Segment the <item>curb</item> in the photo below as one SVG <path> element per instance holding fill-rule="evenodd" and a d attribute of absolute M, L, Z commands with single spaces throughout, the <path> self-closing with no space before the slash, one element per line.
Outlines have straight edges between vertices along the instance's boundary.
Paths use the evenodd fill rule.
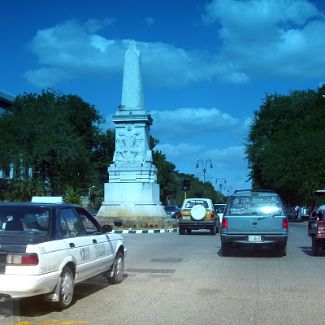
<path fill-rule="evenodd" d="M 135 230 L 114 230 L 111 232 L 109 233 L 124 234 L 144 234 L 161 233 L 167 233 L 176 232 L 179 230 L 176 228 L 172 228 L 170 229 L 153 229 Z"/>

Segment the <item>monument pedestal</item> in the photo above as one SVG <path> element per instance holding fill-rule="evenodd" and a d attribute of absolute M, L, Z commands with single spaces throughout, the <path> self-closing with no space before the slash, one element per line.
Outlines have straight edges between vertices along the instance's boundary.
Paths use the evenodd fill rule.
<path fill-rule="evenodd" d="M 166 213 L 163 207 L 160 203 L 159 196 L 160 191 L 159 184 L 155 183 L 125 183 L 106 183 L 104 189 L 105 197 L 97 216 L 100 220 L 109 224 L 114 224 L 114 220 L 121 220 L 124 226 L 134 225 L 143 227 L 153 225 L 161 226 L 165 225 L 165 217 Z"/>

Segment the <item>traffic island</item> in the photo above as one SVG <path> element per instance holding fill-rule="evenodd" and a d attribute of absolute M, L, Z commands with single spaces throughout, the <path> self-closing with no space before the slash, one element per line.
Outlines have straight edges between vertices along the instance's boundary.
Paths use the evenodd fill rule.
<path fill-rule="evenodd" d="M 155 218 L 151 217 L 137 217 L 136 219 L 132 218 L 120 217 L 97 217 L 97 219 L 102 225 L 106 224 L 112 227 L 114 233 L 154 233 L 173 232 L 177 231 L 178 225 L 176 219 L 168 219 L 159 217 Z"/>

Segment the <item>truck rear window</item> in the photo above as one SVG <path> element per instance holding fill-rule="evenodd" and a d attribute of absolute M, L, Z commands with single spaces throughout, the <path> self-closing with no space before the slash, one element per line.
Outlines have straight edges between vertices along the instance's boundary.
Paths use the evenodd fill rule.
<path fill-rule="evenodd" d="M 276 196 L 234 196 L 229 199 L 229 203 L 226 214 L 229 215 L 273 215 L 283 215 L 282 205 L 279 198 Z"/>

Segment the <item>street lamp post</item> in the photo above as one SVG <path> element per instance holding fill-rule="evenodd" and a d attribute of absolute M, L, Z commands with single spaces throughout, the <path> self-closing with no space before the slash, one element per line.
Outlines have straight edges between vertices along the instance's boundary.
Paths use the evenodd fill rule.
<path fill-rule="evenodd" d="M 224 178 L 216 178 L 216 183 L 217 185 L 219 181 L 219 186 L 220 190 L 219 191 L 221 195 L 222 193 L 222 187 L 225 186 L 226 182 L 226 179 Z"/>
<path fill-rule="evenodd" d="M 203 180 L 205 184 L 206 179 L 206 175 L 208 167 L 211 169 L 213 168 L 212 161 L 209 159 L 208 159 L 204 161 L 201 159 L 199 159 L 196 164 L 196 168 L 199 168 L 201 164 L 201 166 L 203 174 Z"/>
<path fill-rule="evenodd" d="M 91 193 L 91 189 L 95 188 L 97 186 L 92 185 L 94 186 L 89 187 L 88 190 L 88 197 L 90 198 Z"/>

